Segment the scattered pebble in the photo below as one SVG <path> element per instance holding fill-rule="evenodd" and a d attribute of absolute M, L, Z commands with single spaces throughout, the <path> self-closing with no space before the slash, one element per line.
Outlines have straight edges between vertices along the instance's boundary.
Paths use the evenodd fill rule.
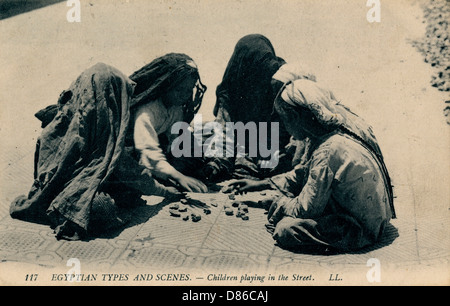
<path fill-rule="evenodd" d="M 450 33 L 448 30 L 448 25 L 450 18 L 450 6 L 448 0 L 428 0 L 426 4 L 423 6 L 424 16 L 426 23 L 425 35 L 421 39 L 413 41 L 412 44 L 424 57 L 424 61 L 432 67 L 431 85 L 441 91 L 447 92 L 450 91 Z M 447 123 L 450 124 L 450 109 L 447 104 L 444 108 L 444 113 L 447 117 Z"/>
<path fill-rule="evenodd" d="M 170 204 L 169 209 L 174 210 L 178 210 L 179 208 L 179 204 L 175 203 L 171 205 Z"/>
<path fill-rule="evenodd" d="M 244 204 L 240 204 L 239 209 L 244 212 L 247 213 L 248 213 L 248 205 Z"/>
<path fill-rule="evenodd" d="M 230 194 L 229 196 L 228 194 L 228 198 L 231 200 L 235 200 L 235 195 L 234 194 Z"/>
<path fill-rule="evenodd" d="M 226 208 L 225 210 L 225 214 L 230 216 L 234 214 L 234 211 L 230 208 Z"/>
<path fill-rule="evenodd" d="M 180 217 L 181 215 L 179 211 L 174 209 L 170 209 L 169 211 L 171 216 L 176 217 Z"/>
<path fill-rule="evenodd" d="M 234 200 L 234 195 L 229 196 L 231 201 L 223 204 L 223 207 L 226 215 L 230 216 L 234 215 L 238 218 L 240 218 L 243 220 L 249 220 L 248 213 L 248 205 L 244 204 L 244 202 Z M 169 206 L 170 215 L 173 217 L 181 217 L 182 221 L 187 221 L 190 219 L 194 222 L 199 222 L 202 217 L 200 213 L 196 212 L 192 212 L 187 205 L 182 205 L 178 203 L 175 203 Z M 211 207 L 217 207 L 220 205 L 216 202 L 211 202 L 209 207 L 203 207 L 203 214 L 208 215 L 212 213 Z M 183 204 L 188 204 L 188 199 L 182 199 L 179 201 Z"/>
<path fill-rule="evenodd" d="M 193 222 L 197 222 L 201 220 L 201 215 L 195 214 L 197 213 L 192 213 L 191 216 L 191 218 Z"/>

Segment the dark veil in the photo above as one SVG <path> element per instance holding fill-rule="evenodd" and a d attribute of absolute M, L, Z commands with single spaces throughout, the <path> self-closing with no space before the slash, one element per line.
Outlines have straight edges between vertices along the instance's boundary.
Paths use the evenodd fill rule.
<path fill-rule="evenodd" d="M 237 43 L 224 74 L 222 81 L 218 86 L 216 90 L 217 101 L 214 110 L 214 115 L 217 116 L 219 108 L 223 107 L 227 109 L 233 121 L 242 121 L 244 122 L 253 121 L 257 122 L 262 121 L 261 114 L 270 115 L 273 103 L 273 96 L 271 88 L 271 81 L 272 77 L 285 62 L 283 59 L 276 56 L 275 51 L 269 39 L 262 35 L 258 34 L 250 34 L 240 39 Z"/>

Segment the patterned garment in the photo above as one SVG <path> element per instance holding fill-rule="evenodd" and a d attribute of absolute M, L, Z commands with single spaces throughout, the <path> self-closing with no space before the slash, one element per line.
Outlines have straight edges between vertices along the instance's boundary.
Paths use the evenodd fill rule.
<path fill-rule="evenodd" d="M 303 244 L 318 243 L 345 250 L 358 249 L 376 242 L 382 234 L 392 215 L 389 203 L 389 195 L 386 179 L 375 155 L 353 137 L 340 133 L 336 133 L 323 140 L 314 151 L 307 167 L 299 167 L 288 173 L 271 178 L 272 184 L 285 195 L 278 200 L 277 205 L 280 209 L 271 219 L 272 223 L 276 224 L 274 238 L 283 242 L 290 236 L 290 247 Z M 301 237 L 293 238 L 293 227 L 299 232 L 297 226 L 303 226 L 300 232 L 305 233 L 304 222 L 309 219 L 308 239 Z M 289 221 L 279 222 L 278 218 L 284 219 L 284 217 L 294 218 Z M 346 225 L 351 232 L 342 231 Z"/>
<path fill-rule="evenodd" d="M 270 178 L 273 185 L 285 195 L 276 200 L 270 209 L 269 220 L 274 239 L 282 246 L 290 248 L 318 245 L 330 247 L 340 250 L 355 250 L 374 243 L 379 239 L 390 219 L 395 217 L 391 182 L 377 141 L 370 126 L 338 101 L 331 91 L 314 82 L 302 79 L 286 85 L 275 104 L 275 109 L 286 122 L 289 131 L 296 137 L 308 136 L 312 138 L 306 163 L 300 164 L 291 172 Z"/>

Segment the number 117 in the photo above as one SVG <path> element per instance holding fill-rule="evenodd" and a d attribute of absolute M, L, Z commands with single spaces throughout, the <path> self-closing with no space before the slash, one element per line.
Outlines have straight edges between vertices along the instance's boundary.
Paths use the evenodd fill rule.
<path fill-rule="evenodd" d="M 36 281 L 38 276 L 38 274 L 27 274 L 25 278 L 25 281 Z"/>

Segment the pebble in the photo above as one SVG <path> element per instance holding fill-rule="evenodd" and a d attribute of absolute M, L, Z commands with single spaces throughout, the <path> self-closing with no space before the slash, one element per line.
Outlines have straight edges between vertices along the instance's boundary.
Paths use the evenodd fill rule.
<path fill-rule="evenodd" d="M 209 214 L 211 214 L 211 210 L 209 208 L 205 208 L 203 209 L 204 213 L 208 215 Z"/>
<path fill-rule="evenodd" d="M 228 208 L 225 209 L 225 214 L 230 216 L 234 214 L 234 211 L 232 209 Z"/>
<path fill-rule="evenodd" d="M 191 218 L 193 222 L 197 222 L 201 220 L 201 216 L 197 214 L 193 213 L 191 214 Z"/>
<path fill-rule="evenodd" d="M 175 210 L 178 210 L 179 209 L 179 205 L 176 203 L 171 205 L 170 204 L 169 209 Z"/>
<path fill-rule="evenodd" d="M 422 39 L 413 42 L 413 46 L 415 46 L 418 51 L 422 53 L 424 57 L 424 61 L 433 67 L 434 73 L 431 78 L 431 85 L 441 91 L 450 91 L 450 72 L 448 68 L 450 59 L 450 33 L 448 30 L 448 20 L 450 20 L 450 6 L 448 5 L 449 1 L 435 0 L 429 0 L 427 4 L 424 7 L 424 16 L 427 24 L 425 29 L 426 33 Z M 450 124 L 450 118 L 446 121 Z"/>
<path fill-rule="evenodd" d="M 248 213 L 248 205 L 244 204 L 241 204 L 239 207 L 239 209 L 246 213 Z"/>
<path fill-rule="evenodd" d="M 180 217 L 181 215 L 178 210 L 170 209 L 169 211 L 171 216 L 176 217 Z"/>

